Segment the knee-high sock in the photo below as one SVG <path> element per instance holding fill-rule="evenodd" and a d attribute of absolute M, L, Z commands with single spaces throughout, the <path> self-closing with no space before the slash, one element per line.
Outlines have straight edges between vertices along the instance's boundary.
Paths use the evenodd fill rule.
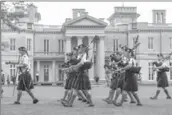
<path fill-rule="evenodd" d="M 69 92 L 68 90 L 65 90 L 63 99 L 65 100 Z"/>
<path fill-rule="evenodd" d="M 122 92 L 122 97 L 120 102 L 122 106 L 122 104 L 123 104 L 126 98 L 127 94 L 127 92 L 123 91 Z"/>
<path fill-rule="evenodd" d="M 139 97 L 137 93 L 134 92 L 132 93 L 138 104 L 140 104 L 141 103 Z"/>
<path fill-rule="evenodd" d="M 129 96 L 131 101 L 134 101 L 134 98 L 131 92 L 127 92 L 127 93 Z"/>
<path fill-rule="evenodd" d="M 90 94 L 87 90 L 86 92 L 85 90 L 86 96 L 88 99 L 90 105 L 94 104 L 93 103 L 91 93 Z"/>
<path fill-rule="evenodd" d="M 18 91 L 17 98 L 17 102 L 19 102 L 22 95 L 22 91 Z"/>
<path fill-rule="evenodd" d="M 27 92 L 31 97 L 34 101 L 36 99 L 32 92 L 29 90 Z"/>
<path fill-rule="evenodd" d="M 155 96 L 153 97 L 156 98 L 157 98 L 160 92 L 159 88 L 156 92 Z"/>
<path fill-rule="evenodd" d="M 68 104 L 71 105 L 73 105 L 74 101 L 75 100 L 77 95 L 77 91 L 74 91 L 72 94 L 72 95 Z"/>
<path fill-rule="evenodd" d="M 89 100 L 87 96 L 87 92 L 86 91 L 82 91 L 84 96 L 86 100 Z"/>
<path fill-rule="evenodd" d="M 79 90 L 81 91 L 78 91 L 79 96 L 84 100 L 86 100 L 85 96 L 84 95 L 83 91 Z"/>
<path fill-rule="evenodd" d="M 169 94 L 167 89 L 164 89 L 164 91 L 167 96 L 167 97 L 171 97 Z"/>
<path fill-rule="evenodd" d="M 68 97 L 67 101 L 69 102 L 72 97 L 73 93 L 72 89 L 70 92 L 69 90 Z"/>
<path fill-rule="evenodd" d="M 111 90 L 110 97 L 109 95 L 109 100 L 112 101 L 114 97 L 115 90 Z"/>
<path fill-rule="evenodd" d="M 121 91 L 122 90 L 118 89 L 117 88 L 115 97 L 114 101 L 116 102 L 118 98 L 121 93 Z"/>

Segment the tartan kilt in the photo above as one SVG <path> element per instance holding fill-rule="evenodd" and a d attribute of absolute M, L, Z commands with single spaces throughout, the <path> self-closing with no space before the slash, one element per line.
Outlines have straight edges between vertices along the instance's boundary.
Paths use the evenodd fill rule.
<path fill-rule="evenodd" d="M 73 88 L 76 90 L 91 90 L 91 85 L 88 75 L 86 71 L 81 71 L 77 74 L 76 78 L 73 83 Z"/>
<path fill-rule="evenodd" d="M 76 73 L 72 72 L 74 73 L 69 73 L 67 78 L 66 81 L 65 88 L 66 90 L 70 90 L 72 87 L 74 79 L 75 79 Z"/>
<path fill-rule="evenodd" d="M 162 88 L 166 87 L 170 87 L 169 86 L 168 80 L 166 72 L 158 72 L 157 75 L 157 87 L 162 87 Z"/>
<path fill-rule="evenodd" d="M 24 91 L 29 90 L 34 88 L 33 82 L 31 76 L 31 75 L 28 71 L 26 72 L 25 72 L 19 75 L 18 80 L 19 82 L 18 83 L 17 90 L 21 90 Z"/>
<path fill-rule="evenodd" d="M 110 88 L 113 90 L 117 90 L 115 89 L 120 88 L 122 91 L 124 89 L 124 85 L 125 81 L 124 78 L 124 74 L 120 74 L 123 75 L 119 78 L 117 77 L 113 77 L 111 80 L 111 84 Z"/>
<path fill-rule="evenodd" d="M 129 71 L 126 71 L 125 76 L 125 81 L 124 90 L 127 91 L 132 91 L 133 92 L 138 91 L 138 87 L 137 76 L 138 74 L 133 73 Z"/>

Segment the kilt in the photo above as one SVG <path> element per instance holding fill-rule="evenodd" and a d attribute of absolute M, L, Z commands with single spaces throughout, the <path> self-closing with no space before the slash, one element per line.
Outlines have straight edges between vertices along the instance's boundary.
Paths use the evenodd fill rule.
<path fill-rule="evenodd" d="M 72 88 L 73 82 L 75 78 L 76 74 L 74 71 L 73 73 L 69 73 L 67 78 L 66 81 L 65 88 L 66 90 L 70 90 Z"/>
<path fill-rule="evenodd" d="M 120 77 L 113 77 L 111 80 L 111 84 L 110 88 L 113 90 L 117 90 L 115 89 L 120 88 L 122 91 L 124 89 L 125 79 L 124 80 L 125 75 L 122 73 Z"/>
<path fill-rule="evenodd" d="M 157 72 L 157 87 L 162 87 L 162 88 L 170 86 L 169 85 L 168 80 L 166 72 Z"/>
<path fill-rule="evenodd" d="M 29 90 L 34 88 L 33 82 L 31 76 L 31 75 L 28 71 L 26 72 L 25 72 L 19 75 L 18 80 L 19 82 L 18 83 L 17 90 L 21 90 L 24 91 Z"/>
<path fill-rule="evenodd" d="M 137 78 L 138 74 L 133 73 L 129 71 L 126 71 L 125 74 L 125 81 L 124 90 L 127 91 L 132 91 L 133 92 L 138 91 L 138 85 Z"/>
<path fill-rule="evenodd" d="M 141 67 L 132 67 L 127 71 L 131 71 L 130 72 L 139 74 L 141 69 Z"/>
<path fill-rule="evenodd" d="M 91 90 L 91 85 L 88 75 L 86 71 L 80 71 L 76 77 L 76 78 L 73 83 L 72 87 L 76 90 Z"/>

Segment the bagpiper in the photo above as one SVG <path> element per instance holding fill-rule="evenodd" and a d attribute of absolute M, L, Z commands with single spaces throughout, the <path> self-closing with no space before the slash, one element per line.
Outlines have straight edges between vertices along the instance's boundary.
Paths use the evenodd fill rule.
<path fill-rule="evenodd" d="M 22 95 L 22 91 L 26 91 L 30 96 L 33 100 L 33 104 L 34 104 L 38 103 L 38 99 L 36 98 L 35 97 L 31 91 L 31 89 L 35 88 L 34 87 L 30 72 L 29 70 L 30 70 L 28 53 L 25 47 L 21 47 L 19 48 L 18 48 L 20 56 L 19 65 L 17 65 L 17 69 L 20 71 L 20 75 L 18 77 L 18 82 L 17 91 L 18 89 L 17 100 L 13 103 L 16 104 L 20 104 L 20 99 Z"/>
<path fill-rule="evenodd" d="M 166 61 L 162 58 L 164 57 L 161 53 L 157 55 L 158 59 L 158 61 L 154 61 L 153 64 L 154 65 L 153 70 L 154 72 L 153 73 L 157 72 L 157 90 L 155 95 L 156 96 L 149 98 L 153 100 L 157 99 L 158 96 L 160 92 L 161 87 L 163 89 L 167 97 L 167 99 L 171 99 L 171 96 L 169 94 L 167 89 L 165 88 L 169 87 L 168 79 L 167 76 L 166 72 L 170 71 L 169 70 L 169 68 L 165 62 Z"/>
<path fill-rule="evenodd" d="M 113 103 L 117 106 L 122 106 L 124 101 L 127 94 L 127 92 L 131 92 L 131 93 L 134 97 L 136 99 L 137 103 L 138 106 L 142 106 L 141 102 L 140 101 L 139 97 L 137 93 L 138 89 L 138 86 L 137 77 L 139 73 L 141 68 L 140 67 L 136 67 L 136 65 L 135 56 L 133 51 L 129 52 L 128 53 L 128 57 L 129 55 L 128 60 L 129 58 L 128 65 L 123 68 L 124 71 L 125 69 L 125 82 L 124 89 L 122 93 L 122 98 L 120 102 L 121 103 Z"/>
<path fill-rule="evenodd" d="M 119 53 L 115 53 L 110 55 L 111 65 L 107 65 L 109 66 L 105 65 L 105 66 L 112 74 L 111 73 L 112 77 L 111 78 L 110 89 L 108 98 L 102 100 L 104 101 L 108 103 L 108 104 L 112 104 L 112 101 L 114 96 L 115 90 L 116 90 L 118 86 L 117 85 L 117 79 L 118 81 L 117 77 L 117 73 L 112 73 L 112 71 L 117 69 L 117 64 L 115 63 L 119 63 L 117 62 L 121 61 L 120 55 L 117 54 Z"/>
<path fill-rule="evenodd" d="M 89 102 L 89 106 L 91 107 L 95 105 L 93 103 L 92 101 L 92 97 L 90 93 L 89 94 L 89 90 L 91 90 L 91 84 L 89 79 L 87 70 L 91 68 L 92 66 L 90 65 L 92 65 L 91 61 L 91 57 L 88 57 L 88 54 L 86 53 L 87 47 L 82 44 L 79 47 L 78 53 L 78 57 L 79 63 L 75 64 L 77 65 L 72 66 L 67 69 L 64 69 L 65 72 L 69 72 L 76 71 L 78 74 L 74 82 L 73 87 L 74 90 L 73 91 L 72 96 L 69 102 L 64 105 L 64 106 L 68 107 L 72 107 L 74 101 L 77 95 L 80 90 L 84 91 Z"/>

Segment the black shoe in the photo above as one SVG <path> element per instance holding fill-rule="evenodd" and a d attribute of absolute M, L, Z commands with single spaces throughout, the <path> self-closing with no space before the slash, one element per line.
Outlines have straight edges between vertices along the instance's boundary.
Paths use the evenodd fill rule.
<path fill-rule="evenodd" d="M 154 97 L 150 97 L 151 100 L 156 100 L 158 98 Z"/>
<path fill-rule="evenodd" d="M 84 99 L 83 101 L 82 99 L 82 102 L 86 102 L 88 101 Z"/>
<path fill-rule="evenodd" d="M 165 99 L 171 99 L 171 97 L 169 96 Z"/>
<path fill-rule="evenodd" d="M 89 107 L 94 107 L 96 105 L 92 104 L 89 104 L 88 108 Z"/>
<path fill-rule="evenodd" d="M 34 99 L 33 102 L 33 104 L 36 104 L 40 101 L 38 99 Z"/>
<path fill-rule="evenodd" d="M 14 104 L 20 104 L 20 102 L 16 101 L 15 100 Z"/>
<path fill-rule="evenodd" d="M 132 104 L 137 103 L 134 101 L 129 102 Z"/>
<path fill-rule="evenodd" d="M 140 103 L 138 103 L 137 106 L 142 106 L 142 104 Z"/>
<path fill-rule="evenodd" d="M 113 103 L 115 106 L 120 107 L 123 105 L 120 103 Z"/>
<path fill-rule="evenodd" d="M 80 101 L 83 99 L 79 98 L 77 99 Z"/>

